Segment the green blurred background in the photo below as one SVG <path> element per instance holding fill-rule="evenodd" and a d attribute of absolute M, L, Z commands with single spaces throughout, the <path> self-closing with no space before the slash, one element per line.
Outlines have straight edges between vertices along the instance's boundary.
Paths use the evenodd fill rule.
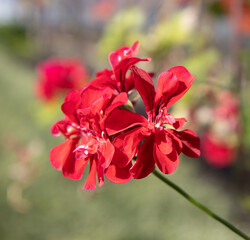
<path fill-rule="evenodd" d="M 141 45 L 139 57 L 152 57 L 152 62 L 143 65 L 149 71 L 156 72 L 157 77 L 160 72 L 177 65 L 184 65 L 197 78 L 190 91 L 172 110 L 177 117 L 186 117 L 190 128 L 198 132 L 200 137 L 215 121 L 206 122 L 210 117 L 209 109 L 222 101 L 217 95 L 223 91 L 230 91 L 238 97 L 240 117 L 239 122 L 240 129 L 225 133 L 222 128 L 216 128 L 225 138 L 229 139 L 236 154 L 231 164 L 220 169 L 207 163 L 203 154 L 198 160 L 182 157 L 178 169 L 168 177 L 209 208 L 250 235 L 250 84 L 250 31 L 246 22 L 250 24 L 250 7 L 248 1 L 214 1 L 162 0 L 156 1 L 88 0 L 36 0 L 32 1 L 10 0 L 0 0 L 0 104 L 1 108 L 0 127 L 0 239 L 12 240 L 58 240 L 119 239 L 123 240 L 172 239 L 235 240 L 239 237 L 197 209 L 171 189 L 153 176 L 140 180 L 134 180 L 122 185 L 117 185 L 106 180 L 104 186 L 93 191 L 81 190 L 85 180 L 73 181 L 65 178 L 51 166 L 48 156 L 51 148 L 63 141 L 63 138 L 54 138 L 50 132 L 50 125 L 63 117 L 60 108 L 63 98 L 48 105 L 35 97 L 34 87 L 37 80 L 36 65 L 49 57 L 77 57 L 85 64 L 93 78 L 96 72 L 108 66 L 108 54 L 123 45 L 130 45 L 138 39 Z"/>

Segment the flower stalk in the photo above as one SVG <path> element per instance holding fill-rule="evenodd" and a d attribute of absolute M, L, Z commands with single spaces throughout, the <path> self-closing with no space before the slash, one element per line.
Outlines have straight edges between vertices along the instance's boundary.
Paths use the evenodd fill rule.
<path fill-rule="evenodd" d="M 154 175 L 172 188 L 197 207 L 204 212 L 216 220 L 224 225 L 232 231 L 244 239 L 249 240 L 250 240 L 250 238 L 244 233 L 238 229 L 230 223 L 213 212 L 206 207 L 202 204 L 197 201 L 182 189 L 174 183 L 164 176 L 157 170 L 155 169 L 153 172 Z"/>

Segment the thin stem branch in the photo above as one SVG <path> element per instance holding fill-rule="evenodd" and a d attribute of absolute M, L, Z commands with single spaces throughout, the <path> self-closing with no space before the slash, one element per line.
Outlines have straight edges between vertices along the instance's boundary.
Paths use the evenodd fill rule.
<path fill-rule="evenodd" d="M 250 238 L 245 234 L 238 229 L 230 223 L 225 220 L 216 214 L 200 203 L 198 202 L 194 199 L 187 193 L 174 183 L 161 174 L 158 170 L 154 170 L 153 174 L 165 183 L 175 190 L 190 202 L 203 211 L 209 215 L 216 220 L 224 225 L 232 231 L 234 232 L 243 238 L 243 239 L 250 240 Z"/>

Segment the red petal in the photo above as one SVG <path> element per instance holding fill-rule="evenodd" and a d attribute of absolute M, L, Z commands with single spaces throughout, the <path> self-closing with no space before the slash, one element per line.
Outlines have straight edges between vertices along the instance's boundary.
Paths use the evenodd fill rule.
<path fill-rule="evenodd" d="M 164 129 L 162 130 L 157 129 L 155 133 L 155 143 L 158 147 L 161 152 L 166 155 L 171 153 L 173 148 L 172 145 L 172 139 L 169 135 Z"/>
<path fill-rule="evenodd" d="M 89 174 L 86 181 L 84 186 L 83 189 L 92 190 L 96 188 L 96 177 L 97 169 L 97 165 L 95 157 L 95 155 L 93 155 L 90 160 L 90 167 Z"/>
<path fill-rule="evenodd" d="M 170 174 L 175 171 L 178 165 L 179 161 L 179 159 L 177 151 L 173 148 L 171 153 L 166 155 L 163 153 L 161 151 L 157 145 L 158 144 L 155 144 L 154 149 L 154 159 L 157 165 L 160 170 L 161 171 L 166 174 Z"/>
<path fill-rule="evenodd" d="M 86 159 L 78 160 L 74 159 L 74 161 L 69 161 L 67 165 L 68 166 L 64 166 L 63 171 L 63 176 L 73 180 L 77 180 L 81 179 L 82 176 L 85 168 L 88 162 L 88 160 Z"/>
<path fill-rule="evenodd" d="M 107 141 L 101 144 L 99 144 L 100 148 L 98 153 L 99 159 L 99 163 L 103 168 L 107 168 L 109 166 L 114 155 L 115 149 L 111 142 L 108 139 Z"/>
<path fill-rule="evenodd" d="M 182 141 L 183 145 L 182 152 L 186 155 L 193 158 L 196 158 L 200 156 L 200 139 L 196 133 L 195 133 L 191 130 L 186 130 L 178 132 L 179 131 L 172 130 L 175 135 Z"/>
<path fill-rule="evenodd" d="M 170 135 L 168 136 L 171 137 L 173 144 L 174 145 L 176 150 L 178 154 L 179 155 L 182 151 L 183 145 L 181 140 L 176 136 L 175 135 L 173 130 L 172 129 L 168 129 L 166 130 L 165 128 L 166 133 Z"/>
<path fill-rule="evenodd" d="M 184 125 L 187 121 L 185 118 L 175 118 L 175 124 L 174 122 L 173 127 L 177 130 L 183 127 Z"/>
<path fill-rule="evenodd" d="M 77 109 L 74 103 L 72 102 L 68 102 L 64 103 L 61 107 L 61 108 L 63 112 L 70 120 L 78 125 L 79 123 L 75 109 Z"/>
<path fill-rule="evenodd" d="M 118 63 L 114 70 L 114 74 L 116 79 L 121 82 L 121 87 L 120 91 L 125 91 L 126 88 L 127 90 L 126 81 L 126 77 L 125 77 L 128 70 L 130 66 L 131 66 L 141 61 L 148 61 L 151 59 L 143 59 L 131 57 L 132 58 L 126 58 L 122 60 L 122 61 Z"/>
<path fill-rule="evenodd" d="M 156 91 L 155 100 L 155 111 L 160 107 L 159 105 L 163 106 L 163 98 L 167 98 L 165 100 L 165 103 L 169 97 L 178 90 L 178 81 L 176 77 L 174 77 L 172 73 L 168 71 L 165 71 L 160 74 L 157 81 Z"/>
<path fill-rule="evenodd" d="M 103 168 L 99 165 L 98 164 L 97 171 L 98 177 L 99 187 L 101 187 L 104 183 L 104 172 Z"/>
<path fill-rule="evenodd" d="M 127 72 L 125 81 L 126 83 L 124 92 L 128 93 L 130 90 L 134 90 L 135 89 L 134 78 L 133 74 L 131 73 L 128 74 Z"/>
<path fill-rule="evenodd" d="M 68 131 L 68 127 L 71 127 L 72 126 L 72 122 L 67 120 L 60 120 L 56 122 L 52 125 L 51 129 L 51 133 L 55 136 L 59 136 L 61 133 L 66 137 L 79 133 L 77 132 L 79 131 Z M 71 129 L 73 130 L 73 128 Z"/>
<path fill-rule="evenodd" d="M 166 108 L 162 108 L 161 111 L 163 111 L 163 116 L 161 118 L 161 125 L 166 124 L 172 125 L 175 129 L 179 129 L 182 128 L 186 121 L 186 119 L 184 118 L 176 118 L 171 114 L 166 112 L 167 110 Z"/>
<path fill-rule="evenodd" d="M 109 135 L 112 135 L 123 131 L 129 128 L 142 125 L 144 124 L 148 124 L 148 122 L 142 115 L 128 111 L 116 109 L 112 111 L 107 118 L 106 123 L 106 130 Z"/>
<path fill-rule="evenodd" d="M 78 108 L 80 104 L 80 92 L 75 90 L 73 90 L 66 95 L 65 100 L 61 107 L 62 110 L 65 115 L 72 121 L 77 124 L 79 124 L 79 122 L 77 116 L 76 111 Z"/>
<path fill-rule="evenodd" d="M 161 125 L 166 124 L 172 125 L 173 127 L 173 125 L 176 121 L 176 120 L 173 115 L 169 113 L 165 113 L 166 111 L 166 109 L 164 108 L 160 110 L 163 111 L 163 116 L 161 118 Z"/>
<path fill-rule="evenodd" d="M 82 92 L 86 90 L 84 89 L 90 88 L 98 90 L 103 89 L 108 87 L 109 88 L 113 91 L 117 93 L 118 85 L 117 87 L 117 82 L 113 79 L 111 77 L 111 73 L 109 74 L 108 72 L 107 74 L 103 73 L 103 74 L 100 72 L 97 77 L 84 86 L 81 90 Z"/>
<path fill-rule="evenodd" d="M 167 106 L 167 108 L 174 104 L 176 102 L 188 91 L 192 84 L 194 80 L 195 76 L 192 76 L 186 68 L 181 66 L 176 66 L 178 67 L 174 67 L 169 70 L 175 76 L 176 76 L 179 82 L 179 84 L 178 91 L 173 95 L 171 97 Z"/>
<path fill-rule="evenodd" d="M 155 108 L 156 110 L 159 104 L 159 102 L 162 107 L 166 107 L 167 109 L 176 102 L 188 91 L 192 84 L 194 80 L 195 76 L 193 76 L 189 73 L 187 69 L 181 66 L 177 66 L 177 67 L 172 68 L 165 72 L 164 72 L 159 76 L 157 84 L 157 88 L 155 100 Z"/>
<path fill-rule="evenodd" d="M 109 107 L 106 108 L 105 113 L 106 116 L 114 109 L 119 106 L 125 104 L 128 100 L 127 94 L 124 92 L 122 93 L 121 93 L 113 99 L 113 100 Z"/>
<path fill-rule="evenodd" d="M 64 102 L 72 102 L 76 103 L 79 102 L 80 98 L 80 95 L 78 90 L 73 90 L 69 92 L 65 97 Z"/>
<path fill-rule="evenodd" d="M 96 72 L 96 76 L 97 78 L 102 77 L 106 77 L 110 79 L 112 77 L 113 73 L 113 71 L 106 69 L 103 70 L 99 72 Z"/>
<path fill-rule="evenodd" d="M 130 173 L 132 174 L 135 179 L 139 179 L 143 178 L 147 176 L 153 171 L 155 167 L 155 163 L 153 155 L 154 137 L 153 133 L 152 135 L 146 138 L 146 139 L 140 147 L 138 153 L 137 159 L 135 163 L 131 169 L 130 168 Z"/>
<path fill-rule="evenodd" d="M 142 128 L 140 127 L 136 127 L 138 128 L 133 129 L 115 137 L 113 144 L 115 147 L 115 154 L 113 159 L 113 163 L 114 163 L 119 167 L 121 168 L 127 166 L 132 159 L 135 155 L 138 149 L 138 148 L 140 141 L 145 137 L 141 134 Z"/>
<path fill-rule="evenodd" d="M 75 148 L 76 148 L 79 141 L 79 138 L 73 138 L 69 139 L 66 139 L 66 141 L 51 149 L 49 156 L 52 166 L 58 170 L 63 170 L 64 167 L 68 165 L 69 162 L 74 162 L 75 160 L 75 156 L 73 152 Z"/>
<path fill-rule="evenodd" d="M 112 95 L 113 95 L 117 92 L 114 92 L 114 89 L 111 88 L 106 86 L 106 85 L 99 89 L 98 87 L 97 89 L 97 85 L 94 84 L 94 80 L 90 83 L 93 83 L 93 86 L 91 85 L 82 89 L 81 92 L 81 108 L 84 108 L 89 107 L 95 102 L 102 97 L 105 99 L 111 99 Z"/>
<path fill-rule="evenodd" d="M 144 102 L 146 112 L 153 110 L 154 106 L 155 91 L 153 82 L 151 78 L 148 73 L 141 69 L 134 66 L 131 69 L 134 74 L 134 78 L 135 86 L 137 90 L 141 96 Z"/>
<path fill-rule="evenodd" d="M 68 139 L 63 143 L 53 148 L 50 153 L 50 157 L 51 163 L 56 169 L 61 170 L 62 170 L 63 176 L 74 180 L 79 180 L 82 176 L 85 167 L 87 163 L 87 161 L 81 160 L 76 160 L 74 152 L 74 150 L 77 146 L 79 141 L 79 138 L 71 138 L 73 139 Z"/>
<path fill-rule="evenodd" d="M 132 175 L 130 173 L 129 169 L 131 168 L 132 164 L 131 162 L 129 165 L 123 168 L 120 168 L 113 164 L 112 164 L 106 169 L 105 170 L 105 175 L 110 181 L 118 184 L 125 183 L 132 179 Z"/>
<path fill-rule="evenodd" d="M 137 42 L 134 42 L 132 46 L 130 48 L 128 54 L 127 52 L 127 56 L 129 54 L 131 56 L 136 56 L 139 50 L 140 46 L 139 41 L 135 41 Z"/>
<path fill-rule="evenodd" d="M 110 53 L 109 56 L 109 61 L 113 69 L 115 68 L 120 61 L 124 59 L 124 52 L 127 51 L 128 51 L 129 47 L 121 47 L 121 48 L 115 51 Z"/>
<path fill-rule="evenodd" d="M 130 47 L 126 47 L 128 46 L 122 47 L 120 48 L 115 51 L 110 53 L 109 58 L 110 63 L 113 69 L 116 67 L 119 62 L 125 58 L 130 58 L 136 56 L 139 50 L 139 48 L 140 46 L 138 41 L 137 41 Z"/>

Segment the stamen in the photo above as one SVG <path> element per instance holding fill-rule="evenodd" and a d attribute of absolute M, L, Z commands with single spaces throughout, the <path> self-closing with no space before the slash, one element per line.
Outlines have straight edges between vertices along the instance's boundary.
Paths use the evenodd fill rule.
<path fill-rule="evenodd" d="M 124 50 L 124 56 L 128 55 L 129 51 L 130 50 Z"/>
<path fill-rule="evenodd" d="M 84 153 L 87 157 L 88 154 L 88 151 L 86 150 L 85 149 Z"/>
<path fill-rule="evenodd" d="M 105 132 L 103 130 L 101 133 L 102 138 L 104 138 Z"/>

